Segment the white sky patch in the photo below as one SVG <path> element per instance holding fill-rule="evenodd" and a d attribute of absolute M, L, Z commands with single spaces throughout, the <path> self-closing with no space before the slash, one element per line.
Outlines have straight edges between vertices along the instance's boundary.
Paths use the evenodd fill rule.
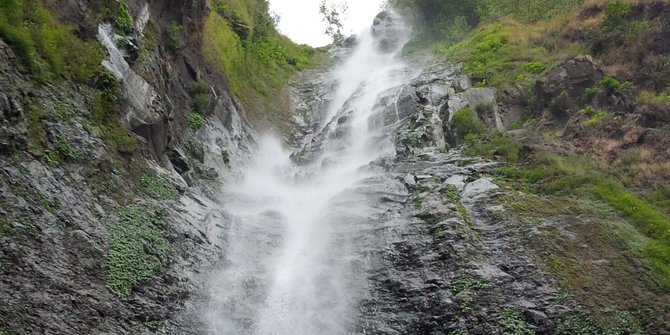
<path fill-rule="evenodd" d="M 316 47 L 326 45 L 332 42 L 332 39 L 325 34 L 325 25 L 319 12 L 319 5 L 322 0 L 270 0 L 270 6 L 272 11 L 276 12 L 280 16 L 279 29 L 282 33 L 290 38 L 295 42 L 301 44 L 308 44 Z M 375 16 L 379 11 L 383 0 L 331 0 L 327 3 L 333 3 L 337 4 L 344 3 L 348 5 L 348 10 L 345 15 L 343 23 L 344 29 L 343 33 L 347 36 L 352 34 L 361 32 L 365 28 L 370 26 Z"/>

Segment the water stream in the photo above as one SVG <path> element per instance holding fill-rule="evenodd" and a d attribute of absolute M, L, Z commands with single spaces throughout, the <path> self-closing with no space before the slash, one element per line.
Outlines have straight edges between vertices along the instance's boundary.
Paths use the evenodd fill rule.
<path fill-rule="evenodd" d="M 365 246 L 373 238 L 365 235 L 374 230 L 372 219 L 386 210 L 380 205 L 383 171 L 369 164 L 381 157 L 394 155 L 394 146 L 382 123 L 372 121 L 380 119 L 374 108 L 382 93 L 401 86 L 410 76 L 399 56 L 399 51 L 409 36 L 409 30 L 399 19 L 394 17 L 391 37 L 371 29 L 358 34 L 356 46 L 327 77 L 337 82 L 329 108 L 314 113 L 323 113 L 317 119 L 326 121 L 314 126 L 319 143 L 315 159 L 298 164 L 290 158 L 291 152 L 282 146 L 278 139 L 268 136 L 261 138 L 253 160 L 246 166 L 242 179 L 226 186 L 222 199 L 224 210 L 234 218 L 227 236 L 227 248 L 221 268 L 211 278 L 211 301 L 205 314 L 210 334 L 311 334 L 351 334 L 359 300 L 367 292 L 366 273 L 369 261 L 366 257 Z M 389 50 L 384 39 L 389 37 L 398 42 Z"/>

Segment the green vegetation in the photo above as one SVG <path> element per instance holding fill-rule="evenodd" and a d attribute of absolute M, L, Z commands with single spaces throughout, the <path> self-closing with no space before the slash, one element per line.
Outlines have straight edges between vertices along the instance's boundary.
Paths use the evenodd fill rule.
<path fill-rule="evenodd" d="M 190 94 L 192 98 L 192 111 L 201 115 L 204 115 L 206 108 L 211 100 L 211 96 L 210 85 L 206 82 L 201 80 L 193 84 L 190 91 Z"/>
<path fill-rule="evenodd" d="M 528 160 L 534 163 L 524 167 L 507 167 L 497 171 L 502 175 L 517 180 L 531 189 L 539 192 L 551 194 L 570 194 L 583 197 L 591 197 L 602 200 L 617 211 L 640 231 L 650 238 L 638 252 L 649 264 L 661 282 L 670 287 L 670 219 L 658 209 L 644 201 L 643 199 L 627 190 L 622 183 L 602 172 L 606 169 L 597 165 L 592 161 L 575 157 L 563 157 L 545 152 L 539 152 Z"/>
<path fill-rule="evenodd" d="M 129 9 L 127 5 L 121 4 L 119 7 L 113 28 L 115 33 L 122 36 L 126 36 L 132 33 L 134 27 L 133 24 L 133 19 Z"/>
<path fill-rule="evenodd" d="M 628 313 L 609 309 L 603 311 L 605 316 L 605 320 L 596 320 L 588 316 L 579 314 L 569 316 L 562 319 L 556 324 L 556 335 L 599 335 L 603 334 L 622 335 L 640 335 L 647 334 L 638 323 L 633 316 Z"/>
<path fill-rule="evenodd" d="M 492 284 L 486 281 L 476 279 L 467 277 L 463 277 L 465 278 L 460 278 L 455 280 L 451 285 L 451 289 L 454 294 L 457 294 L 464 291 L 471 291 L 484 289 L 489 288 L 493 286 Z"/>
<path fill-rule="evenodd" d="M 500 313 L 498 320 L 498 324 L 502 329 L 504 335 L 535 335 L 535 327 L 532 325 L 526 322 L 524 317 L 522 313 L 514 309 L 510 308 L 504 308 Z"/>
<path fill-rule="evenodd" d="M 175 187 L 170 180 L 166 177 L 158 175 L 152 175 L 144 174 L 140 180 L 140 184 L 145 192 L 154 197 L 161 199 L 176 200 L 178 195 L 177 191 Z"/>
<path fill-rule="evenodd" d="M 104 53 L 99 45 L 94 41 L 82 41 L 76 36 L 74 27 L 62 23 L 44 7 L 41 1 L 33 0 L 0 0 L 0 38 L 12 46 L 22 62 L 25 71 L 29 72 L 42 81 L 56 81 L 60 75 L 82 82 L 91 78 L 99 69 Z"/>
<path fill-rule="evenodd" d="M 589 119 L 584 122 L 585 127 L 591 127 L 596 126 L 600 124 L 611 115 L 608 112 L 604 111 L 598 111 Z"/>
<path fill-rule="evenodd" d="M 81 161 L 84 158 L 81 152 L 68 143 L 66 139 L 61 136 L 58 140 L 55 150 L 47 155 L 47 160 L 52 164 L 57 165 L 63 162 L 73 163 Z"/>
<path fill-rule="evenodd" d="M 456 134 L 456 138 L 463 140 L 469 135 L 481 135 L 487 131 L 487 127 L 478 117 L 471 107 L 467 106 L 454 113 L 450 122 L 450 129 Z"/>
<path fill-rule="evenodd" d="M 297 71 L 313 64 L 317 51 L 306 45 L 298 46 L 275 30 L 276 18 L 270 14 L 267 0 L 234 0 L 223 2 L 214 0 L 214 9 L 206 19 L 203 31 L 203 52 L 206 59 L 219 70 L 226 74 L 232 93 L 239 97 L 247 108 L 252 119 L 262 113 L 281 112 L 274 96 L 286 83 L 287 79 Z"/>
<path fill-rule="evenodd" d="M 165 325 L 165 321 L 163 320 L 158 320 L 154 321 L 150 321 L 145 323 L 145 325 L 149 330 L 156 331 L 164 327 Z"/>
<path fill-rule="evenodd" d="M 197 113 L 187 113 L 186 118 L 187 124 L 189 128 L 193 133 L 197 133 L 198 130 L 204 125 L 205 121 L 204 117 L 201 115 Z"/>
<path fill-rule="evenodd" d="M 164 223 L 167 213 L 162 209 L 147 210 L 144 206 L 132 205 L 123 209 L 119 214 L 119 222 L 106 224 L 110 234 L 108 259 L 106 263 L 107 275 L 107 286 L 114 294 L 123 299 L 129 298 L 133 287 L 154 277 L 164 263 L 165 254 L 171 249 L 169 242 L 163 238 Z"/>

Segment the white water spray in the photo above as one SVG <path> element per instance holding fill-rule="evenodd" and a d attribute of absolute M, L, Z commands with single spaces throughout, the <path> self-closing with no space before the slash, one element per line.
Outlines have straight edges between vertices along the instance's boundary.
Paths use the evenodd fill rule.
<path fill-rule="evenodd" d="M 379 172 L 368 165 L 381 156 L 394 154 L 393 142 L 384 133 L 384 125 L 371 121 L 374 117 L 374 107 L 380 94 L 400 85 L 407 80 L 408 75 L 397 54 L 409 36 L 409 29 L 393 16 L 393 36 L 382 36 L 369 30 L 359 35 L 357 45 L 349 57 L 329 75 L 339 84 L 325 119 L 329 122 L 321 126 L 323 145 L 317 159 L 308 164 L 299 166 L 289 158 L 290 154 L 272 137 L 261 139 L 254 161 L 247 168 L 241 181 L 227 187 L 222 200 L 225 210 L 234 218 L 227 239 L 228 248 L 222 269 L 213 276 L 211 284 L 211 301 L 205 317 L 211 334 L 250 334 L 323 335 L 352 333 L 351 327 L 356 314 L 356 305 L 366 289 L 364 247 L 358 243 L 376 209 L 373 198 L 365 191 L 366 183 Z M 396 40 L 391 50 L 380 48 L 381 40 L 390 37 Z"/>

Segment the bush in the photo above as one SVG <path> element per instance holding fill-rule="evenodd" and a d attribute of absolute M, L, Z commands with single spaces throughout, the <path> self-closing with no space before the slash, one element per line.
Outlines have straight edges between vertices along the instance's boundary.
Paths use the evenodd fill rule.
<path fill-rule="evenodd" d="M 455 135 L 457 139 L 462 140 L 469 134 L 479 135 L 485 133 L 487 129 L 485 124 L 481 121 L 471 107 L 467 106 L 454 113 L 450 122 L 450 127 L 452 131 Z"/>
<path fill-rule="evenodd" d="M 197 113 L 188 113 L 186 117 L 186 119 L 189 129 L 194 133 L 195 133 L 203 126 L 205 121 L 202 115 L 201 115 Z"/>
<path fill-rule="evenodd" d="M 614 30 L 623 27 L 626 17 L 630 11 L 630 6 L 622 1 L 620 0 L 616 0 L 608 3 L 604 6 L 605 18 L 603 22 L 604 27 L 610 30 Z"/>
<path fill-rule="evenodd" d="M 133 22 L 133 18 L 127 5 L 121 4 L 119 7 L 113 28 L 115 33 L 122 36 L 126 36 L 132 33 L 134 27 Z"/>

